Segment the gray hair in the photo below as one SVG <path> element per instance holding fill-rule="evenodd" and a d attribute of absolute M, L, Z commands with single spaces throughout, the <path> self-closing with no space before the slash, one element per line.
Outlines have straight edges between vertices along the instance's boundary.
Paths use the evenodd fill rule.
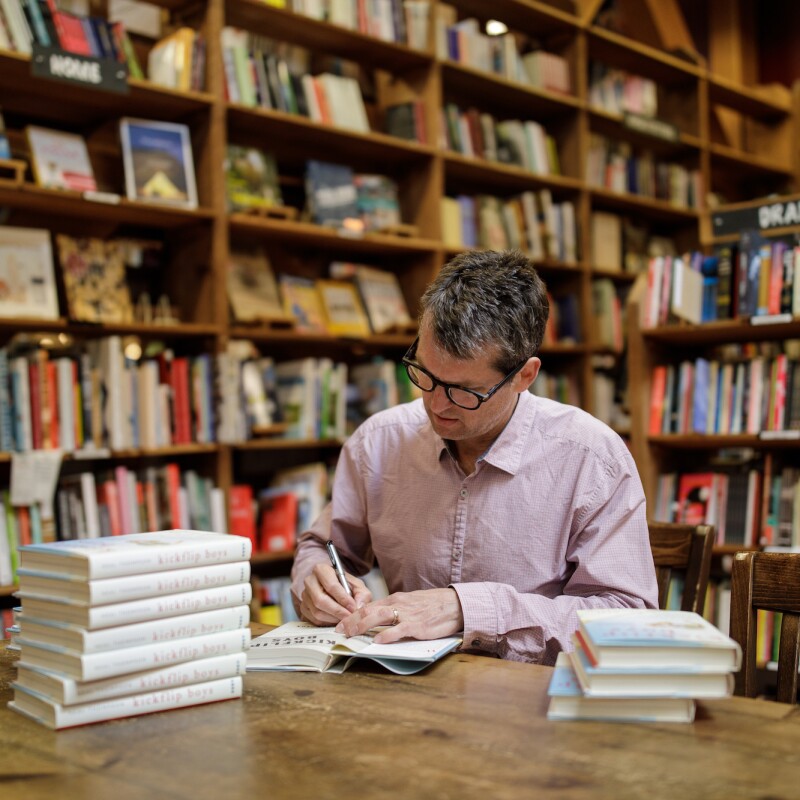
<path fill-rule="evenodd" d="M 420 327 L 429 329 L 437 343 L 449 354 L 459 359 L 471 358 L 485 348 L 497 348 L 496 367 L 500 372 L 509 372 L 524 360 L 537 354 L 542 342 L 549 314 L 549 305 L 544 284 L 530 259 L 518 250 L 502 251 L 475 251 L 460 254 L 447 263 L 427 288 L 421 300 Z"/>

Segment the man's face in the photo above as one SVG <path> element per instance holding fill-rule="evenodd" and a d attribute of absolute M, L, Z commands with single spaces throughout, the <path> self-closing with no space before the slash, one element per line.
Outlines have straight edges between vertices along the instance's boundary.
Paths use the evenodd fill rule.
<path fill-rule="evenodd" d="M 501 432 L 514 410 L 518 395 L 519 375 L 515 377 L 502 387 L 487 401 L 474 410 L 463 409 L 450 401 L 442 387 L 437 385 L 432 392 L 422 392 L 423 403 L 435 432 L 443 438 L 458 441 L 486 439 L 487 445 Z M 423 330 L 420 334 L 415 360 L 440 381 L 485 393 L 505 377 L 493 367 L 491 353 L 484 353 L 475 358 L 463 360 L 457 359 L 435 346 L 429 332 Z"/>

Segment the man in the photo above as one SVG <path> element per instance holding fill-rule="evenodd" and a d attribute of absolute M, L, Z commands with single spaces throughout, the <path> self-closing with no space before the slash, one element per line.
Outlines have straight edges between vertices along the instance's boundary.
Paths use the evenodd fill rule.
<path fill-rule="evenodd" d="M 428 640 L 464 631 L 464 647 L 515 660 L 553 664 L 560 649 L 571 649 L 570 636 L 577 626 L 575 609 L 595 607 L 656 607 L 657 592 L 640 479 L 625 444 L 609 428 L 579 409 L 540 398 L 528 392 L 540 369 L 539 351 L 549 314 L 545 288 L 530 261 L 518 251 L 463 253 L 444 267 L 422 297 L 419 336 L 403 359 L 410 378 L 422 391 L 422 398 L 374 415 L 358 428 L 343 447 L 334 482 L 332 502 L 299 541 L 292 574 L 294 600 L 303 619 L 352 635 L 385 625 L 375 641 L 389 642 L 406 637 Z M 357 575 L 365 574 L 377 559 L 392 595 L 375 602 Z M 353 597 L 348 596 L 330 565 L 324 544 L 329 537 L 340 551 Z"/>

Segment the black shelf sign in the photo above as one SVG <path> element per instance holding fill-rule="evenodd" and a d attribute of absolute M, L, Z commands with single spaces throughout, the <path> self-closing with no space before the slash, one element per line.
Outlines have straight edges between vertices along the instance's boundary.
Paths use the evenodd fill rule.
<path fill-rule="evenodd" d="M 744 229 L 753 229 L 767 232 L 769 229 L 796 226 L 800 225 L 800 198 L 777 198 L 766 199 L 763 204 L 740 208 L 734 208 L 729 210 L 712 212 L 712 236 L 722 236 L 740 233 Z"/>
<path fill-rule="evenodd" d="M 37 44 L 32 44 L 31 72 L 35 76 L 97 90 L 122 94 L 129 94 L 127 65 L 115 60 L 90 57 L 52 48 L 47 48 Z"/>

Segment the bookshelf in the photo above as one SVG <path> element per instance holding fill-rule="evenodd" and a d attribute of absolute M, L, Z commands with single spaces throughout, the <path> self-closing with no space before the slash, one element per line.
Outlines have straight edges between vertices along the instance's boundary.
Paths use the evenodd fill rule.
<path fill-rule="evenodd" d="M 648 365 L 659 348 L 684 348 L 797 334 L 794 323 L 752 330 L 739 321 L 632 333 L 626 349 L 611 348 L 596 338 L 592 282 L 609 280 L 621 301 L 636 294 L 636 273 L 592 264 L 591 217 L 596 212 L 610 212 L 651 236 L 669 237 L 680 250 L 711 243 L 706 191 L 736 201 L 792 187 L 796 174 L 796 94 L 779 88 L 761 87 L 739 67 L 739 75 L 658 48 L 650 35 L 633 38 L 595 24 L 598 4 L 592 1 L 496 0 L 489 9 L 479 0 L 433 1 L 427 48 L 417 49 L 254 0 L 210 0 L 202 5 L 163 0 L 157 3 L 172 26 L 189 25 L 203 32 L 206 42 L 205 89 L 181 92 L 131 77 L 126 96 L 33 78 L 29 56 L 0 50 L 0 99 L 13 149 L 24 154 L 23 127 L 32 122 L 83 134 L 103 190 L 124 194 L 118 203 L 95 202 L 73 193 L 40 188 L 28 173 L 21 184 L 0 178 L 0 206 L 10 209 L 4 223 L 98 238 L 128 233 L 160 239 L 168 252 L 163 285 L 180 311 L 178 323 L 161 326 L 140 323 L 84 325 L 68 320 L 0 320 L 2 342 L 19 332 L 67 335 L 80 342 L 111 336 L 137 337 L 142 343 L 160 341 L 185 357 L 222 353 L 231 340 L 246 339 L 275 361 L 321 355 L 353 365 L 380 354 L 397 360 L 413 339 L 412 333 L 378 335 L 357 340 L 230 321 L 225 286 L 228 255 L 239 243 L 263 245 L 275 269 L 311 278 L 325 277 L 331 259 L 365 263 L 395 272 L 412 315 L 422 291 L 444 261 L 464 248 L 447 244 L 441 201 L 448 196 L 490 197 L 507 204 L 527 191 L 574 209 L 575 255 L 546 253 L 537 262 L 555 300 L 574 297 L 579 336 L 543 347 L 544 370 L 567 381 L 574 400 L 590 411 L 600 411 L 596 372 L 617 378 L 628 360 L 631 423 L 613 423 L 630 441 L 651 498 L 654 452 L 708 450 L 705 442 L 650 441 L 643 433 L 639 399 L 648 392 Z M 403 222 L 415 228 L 411 237 L 371 232 L 355 238 L 307 221 L 227 212 L 222 165 L 228 144 L 259 147 L 275 156 L 286 203 L 302 210 L 304 164 L 311 158 L 347 164 L 357 171 L 382 173 L 397 181 Z M 221 33 L 226 25 L 312 52 L 315 57 L 352 61 L 368 76 L 368 133 L 316 122 L 305 116 L 228 100 Z M 190 125 L 200 201 L 196 209 L 169 208 L 125 200 L 115 123 L 123 115 Z M 279 467 L 335 460 L 339 440 L 278 440 L 266 438 L 228 444 L 211 442 L 150 449 L 126 448 L 108 453 L 89 463 L 153 466 L 174 459 L 212 480 L 223 492 L 242 482 L 261 489 Z M 518 41 L 564 58 L 571 89 L 560 92 L 482 69 L 437 50 L 437 17 L 460 23 L 474 16 L 482 27 L 491 18 L 504 22 Z M 558 154 L 559 172 L 540 173 L 516 164 L 464 154 L 446 146 L 444 109 L 448 103 L 503 119 L 541 123 Z M 697 175 L 704 190 L 692 205 L 597 185 L 586 178 L 593 138 L 598 136 Z M 629 125 L 627 119 L 590 101 L 594 63 L 648 80 L 656 86 L 659 120 L 676 131 L 672 140 Z M 384 133 L 385 107 L 412 99 L 419 102 L 427 135 L 425 144 Z M 143 64 L 152 42 L 136 37 L 135 45 Z M 7 484 L 10 458 L 0 456 L 0 483 Z M 66 458 L 64 472 L 80 471 L 81 459 Z"/>

